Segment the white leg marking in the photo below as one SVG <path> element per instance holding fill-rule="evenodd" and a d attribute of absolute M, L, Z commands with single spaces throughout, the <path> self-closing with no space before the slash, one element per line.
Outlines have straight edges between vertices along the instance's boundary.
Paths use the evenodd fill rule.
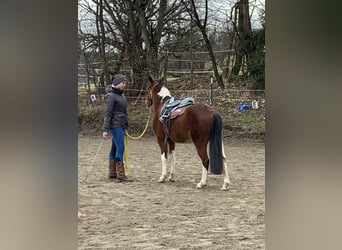
<path fill-rule="evenodd" d="M 207 178 L 208 172 L 205 167 L 202 167 L 202 178 L 200 182 L 198 183 L 196 187 L 200 189 L 204 186 L 206 186 L 207 182 Z"/>
<path fill-rule="evenodd" d="M 224 179 L 223 185 L 221 189 L 221 190 L 225 191 L 229 190 L 230 181 L 228 173 L 228 169 L 226 161 L 226 156 L 225 154 L 223 142 L 222 143 L 222 153 L 223 157 L 224 171 L 225 176 Z"/>
<path fill-rule="evenodd" d="M 174 151 L 170 153 L 169 152 L 170 168 L 170 174 L 168 179 L 171 183 L 172 182 L 174 181 L 175 167 L 175 151 Z"/>
<path fill-rule="evenodd" d="M 162 170 L 162 174 L 158 181 L 159 182 L 161 183 L 164 182 L 167 174 L 166 159 L 165 154 L 164 152 L 161 156 Z"/>

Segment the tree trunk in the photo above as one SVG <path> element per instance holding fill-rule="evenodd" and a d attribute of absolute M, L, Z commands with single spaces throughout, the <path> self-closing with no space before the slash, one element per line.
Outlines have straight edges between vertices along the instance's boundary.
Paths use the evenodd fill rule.
<path fill-rule="evenodd" d="M 244 56 L 248 64 L 249 55 L 253 52 L 253 46 L 252 35 L 251 24 L 249 14 L 249 5 L 248 0 L 240 0 L 235 6 L 235 19 L 238 14 L 238 23 L 234 24 L 238 37 L 238 42 L 235 62 L 232 71 L 232 75 L 238 76 L 242 66 Z"/>
<path fill-rule="evenodd" d="M 202 34 L 202 36 L 206 45 L 212 63 L 214 74 L 215 77 L 219 86 L 223 89 L 225 88 L 224 86 L 222 77 L 218 72 L 216 60 L 213 52 L 212 47 L 206 32 L 207 17 L 208 11 L 208 0 L 205 1 L 205 18 L 203 24 L 201 22 L 196 9 L 195 5 L 194 0 L 191 0 L 191 2 L 192 12 L 190 9 L 190 14 L 194 16 L 196 24 L 199 28 Z"/>
<path fill-rule="evenodd" d="M 206 30 L 201 30 L 203 38 L 205 42 L 207 49 L 209 53 L 210 58 L 212 62 L 214 73 L 214 74 L 219 86 L 223 89 L 225 88 L 223 83 L 222 74 L 221 76 L 218 72 L 216 60 L 212 49 L 211 44 L 208 37 L 206 32 L 204 31 Z"/>
<path fill-rule="evenodd" d="M 98 5 L 97 6 L 97 15 L 96 19 L 97 23 L 97 28 L 98 36 L 100 59 L 102 63 L 102 68 L 101 66 L 102 71 L 100 75 L 100 80 L 99 93 L 104 93 L 106 83 L 108 85 L 110 81 L 108 72 L 107 67 L 107 61 L 105 51 L 105 32 L 103 18 L 103 0 L 100 0 Z"/>

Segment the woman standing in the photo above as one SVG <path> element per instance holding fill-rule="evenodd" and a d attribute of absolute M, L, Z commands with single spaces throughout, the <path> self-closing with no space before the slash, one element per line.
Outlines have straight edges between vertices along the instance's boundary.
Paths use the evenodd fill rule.
<path fill-rule="evenodd" d="M 109 171 L 108 178 L 112 179 L 116 178 L 119 182 L 124 181 L 129 181 L 125 173 L 124 165 L 123 161 L 124 147 L 124 137 L 128 132 L 128 125 L 127 102 L 123 90 L 126 86 L 127 82 L 126 76 L 121 75 L 114 78 L 111 85 L 106 88 L 105 101 L 106 106 L 105 113 L 103 129 L 104 129 L 103 134 L 102 134 L 105 139 L 108 135 L 108 132 L 110 132 L 112 136 L 112 143 L 111 150 L 109 156 Z"/>

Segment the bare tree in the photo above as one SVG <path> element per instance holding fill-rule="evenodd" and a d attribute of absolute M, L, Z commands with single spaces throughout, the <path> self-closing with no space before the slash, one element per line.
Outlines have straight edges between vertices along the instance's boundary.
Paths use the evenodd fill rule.
<path fill-rule="evenodd" d="M 208 0 L 205 0 L 205 15 L 203 23 L 201 22 L 194 0 L 190 0 L 191 9 L 190 7 L 189 9 L 184 1 L 183 1 L 189 13 L 193 19 L 196 25 L 200 30 L 204 41 L 206 45 L 212 64 L 215 77 L 219 86 L 223 89 L 225 88 L 223 83 L 222 76 L 218 72 L 216 60 L 213 51 L 211 44 L 208 37 L 206 29 L 207 29 L 208 9 Z"/>
<path fill-rule="evenodd" d="M 160 47 L 162 38 L 165 34 L 164 30 L 166 26 L 176 15 L 180 5 L 176 0 L 171 2 L 166 0 L 156 1 L 158 0 L 119 0 L 113 1 L 107 0 L 103 0 L 105 5 L 105 9 L 111 20 L 107 22 L 114 27 L 111 32 L 117 34 L 117 37 L 111 36 L 113 40 L 121 39 L 125 45 L 125 52 L 132 68 L 133 74 L 133 88 L 141 88 L 149 74 L 157 78 L 161 77 L 160 66 L 160 58 L 158 58 L 158 54 Z"/>
<path fill-rule="evenodd" d="M 234 27 L 236 34 L 238 38 L 238 42 L 236 47 L 235 62 L 231 73 L 231 77 L 240 75 L 239 74 L 244 61 L 248 62 L 249 56 L 254 50 L 251 25 L 249 13 L 249 0 L 240 0 L 233 6 L 234 12 Z"/>
<path fill-rule="evenodd" d="M 102 91 L 100 92 L 104 92 L 104 86 L 110 83 L 110 79 L 109 74 L 107 67 L 106 46 L 106 41 L 105 43 L 106 37 L 106 32 L 104 26 L 104 21 L 103 14 L 104 16 L 103 9 L 103 0 L 92 0 L 97 4 L 97 8 L 96 23 L 98 35 L 99 47 L 100 59 L 102 63 L 101 79 L 100 83 L 102 83 L 100 87 Z"/>
<path fill-rule="evenodd" d="M 85 0 L 81 2 L 93 15 L 94 19 L 93 23 L 95 28 L 93 34 L 87 33 L 82 33 L 83 39 L 89 39 L 80 45 L 92 44 L 92 50 L 98 54 L 98 58 L 101 62 L 101 67 L 103 72 L 102 85 L 109 81 L 109 72 L 118 73 L 124 69 L 129 71 L 131 78 L 129 88 L 136 89 L 143 89 L 148 74 L 158 79 L 163 75 L 162 70 L 168 60 L 169 51 L 173 51 L 172 57 L 186 60 L 171 61 L 175 68 L 177 63 L 182 68 L 190 67 L 187 59 L 180 53 L 189 51 L 191 46 L 193 51 L 206 49 L 209 54 L 214 75 L 220 87 L 224 89 L 223 79 L 219 72 L 218 67 L 222 68 L 222 74 L 227 76 L 231 67 L 229 63 L 234 65 L 230 75 L 238 75 L 242 67 L 247 64 L 254 47 L 252 36 L 248 0 L 238 0 L 231 10 L 231 17 L 227 20 L 227 29 L 223 30 L 220 18 L 224 15 L 214 3 L 209 6 L 208 0 L 201 1 L 204 5 L 200 9 L 199 1 L 189 0 Z M 194 60 L 191 68 L 204 67 L 206 58 L 202 53 L 193 53 Z M 225 50 L 236 50 L 234 55 L 228 52 L 226 59 L 213 52 L 223 45 Z M 193 32 L 189 31 L 190 17 L 194 25 Z M 231 8 L 227 0 L 227 14 Z M 220 15 L 210 15 L 211 14 L 220 12 Z M 219 3 L 223 6 L 223 2 Z"/>

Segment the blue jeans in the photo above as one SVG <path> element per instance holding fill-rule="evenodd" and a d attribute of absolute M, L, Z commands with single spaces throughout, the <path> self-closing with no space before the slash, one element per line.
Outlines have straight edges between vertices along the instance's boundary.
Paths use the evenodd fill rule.
<path fill-rule="evenodd" d="M 118 162 L 123 162 L 124 146 L 124 128 L 111 128 L 110 131 L 112 135 L 112 143 L 111 150 L 109 156 L 109 160 L 114 160 Z"/>

